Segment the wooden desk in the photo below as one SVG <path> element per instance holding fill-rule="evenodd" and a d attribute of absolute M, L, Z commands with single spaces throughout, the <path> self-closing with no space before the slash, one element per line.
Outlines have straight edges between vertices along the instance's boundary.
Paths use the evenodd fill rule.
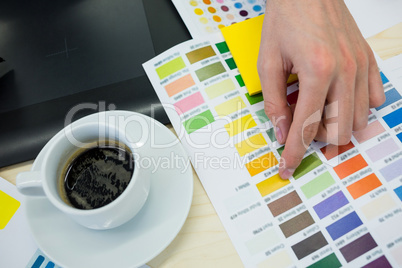
<path fill-rule="evenodd" d="M 151 267 L 243 267 L 242 263 L 214 209 L 199 180 L 198 176 L 193 172 L 194 186 L 194 194 L 191 208 L 187 219 L 183 227 L 178 235 L 170 245 L 158 256 L 148 263 Z M 402 23 L 391 28 L 368 39 L 369 43 L 381 58 L 385 59 L 402 53 Z M 30 170 L 33 161 L 27 162 L 0 169 L 0 176 L 14 184 L 16 176 L 19 172 Z M 168 127 L 173 131 L 171 126 Z"/>

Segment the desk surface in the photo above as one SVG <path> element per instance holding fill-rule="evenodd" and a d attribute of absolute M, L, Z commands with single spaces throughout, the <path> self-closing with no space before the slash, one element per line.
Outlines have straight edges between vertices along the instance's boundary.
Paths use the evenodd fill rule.
<path fill-rule="evenodd" d="M 147 264 L 152 267 L 204 267 L 208 266 L 217 267 L 243 267 L 241 260 L 229 238 L 212 205 L 197 175 L 193 171 L 194 188 L 194 192 L 192 204 L 187 220 L 178 235 L 166 249 L 154 259 Z M 402 40 L 402 35 L 397 31 L 387 31 L 386 34 L 379 34 L 368 39 L 370 44 L 375 50 L 380 57 L 386 56 L 393 45 L 398 52 L 397 54 L 402 53 L 402 46 L 394 39 Z M 19 172 L 30 170 L 33 161 L 29 161 L 0 169 L 0 176 L 14 184 L 16 176 Z M 168 127 L 173 131 L 172 126 Z"/>

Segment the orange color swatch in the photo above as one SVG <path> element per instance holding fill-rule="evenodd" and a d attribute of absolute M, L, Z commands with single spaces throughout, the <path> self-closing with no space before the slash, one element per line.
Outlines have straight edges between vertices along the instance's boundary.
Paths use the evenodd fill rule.
<path fill-rule="evenodd" d="M 382 185 L 382 184 L 375 174 L 372 174 L 354 183 L 347 187 L 348 190 L 354 199 L 356 199 L 364 195 Z"/>
<path fill-rule="evenodd" d="M 191 75 L 189 74 L 180 78 L 165 86 L 165 89 L 169 97 L 170 97 L 192 86 L 196 84 L 195 83 Z"/>
<path fill-rule="evenodd" d="M 340 179 L 343 179 L 348 176 L 365 167 L 368 166 L 368 165 L 361 155 L 360 154 L 342 163 L 335 167 L 334 166 L 334 171 L 336 172 Z"/>

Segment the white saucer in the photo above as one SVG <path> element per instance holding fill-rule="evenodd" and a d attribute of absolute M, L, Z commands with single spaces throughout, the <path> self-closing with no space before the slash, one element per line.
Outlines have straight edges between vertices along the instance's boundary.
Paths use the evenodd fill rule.
<path fill-rule="evenodd" d="M 159 169 L 152 175 L 150 193 L 146 203 L 139 213 L 129 222 L 119 227 L 110 230 L 98 231 L 88 229 L 79 225 L 59 211 L 44 197 L 26 197 L 26 216 L 33 236 L 41 250 L 53 261 L 57 264 L 64 267 L 139 267 L 155 257 L 169 245 L 176 236 L 185 222 L 191 205 L 193 193 L 193 179 L 191 167 L 184 169 L 183 166 L 163 167 Z M 155 158 L 159 156 L 174 160 L 175 155 L 188 161 L 187 155 L 182 146 L 172 132 L 163 125 L 148 117 L 135 113 L 123 111 L 113 111 L 106 114 L 118 117 L 137 116 L 141 121 L 153 126 L 156 144 L 174 143 L 167 148 L 154 149 Z M 44 153 L 52 141 L 52 139 L 39 154 L 33 165 L 32 170 L 39 170 Z M 79 120 L 76 122 L 98 120 L 98 113 Z"/>

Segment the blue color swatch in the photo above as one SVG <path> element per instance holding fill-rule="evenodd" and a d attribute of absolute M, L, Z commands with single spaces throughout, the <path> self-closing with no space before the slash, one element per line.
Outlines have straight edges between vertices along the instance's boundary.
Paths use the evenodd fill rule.
<path fill-rule="evenodd" d="M 349 203 L 349 202 L 341 190 L 333 195 L 314 206 L 314 209 L 320 219 L 322 219 L 345 205 Z"/>
<path fill-rule="evenodd" d="M 335 240 L 356 228 L 363 224 L 363 223 L 356 213 L 357 212 L 353 212 L 335 222 L 327 227 L 326 228 L 330 235 L 333 240 Z"/>
<path fill-rule="evenodd" d="M 394 191 L 402 202 L 402 186 L 397 187 L 399 188 L 394 189 Z"/>
<path fill-rule="evenodd" d="M 396 135 L 397 137 L 400 141 L 401 143 L 402 141 L 402 132 Z"/>
<path fill-rule="evenodd" d="M 49 261 L 45 267 L 46 268 L 54 268 L 55 266 L 55 264 L 53 262 Z"/>
<path fill-rule="evenodd" d="M 384 116 L 383 119 L 387 124 L 390 128 L 392 128 L 402 123 L 402 108 L 400 108 L 396 110 L 389 114 Z"/>
<path fill-rule="evenodd" d="M 380 72 L 382 83 L 385 84 L 389 82 L 388 78 L 382 73 L 384 72 Z"/>
<path fill-rule="evenodd" d="M 382 105 L 376 108 L 377 111 L 401 99 L 401 96 L 398 91 L 394 88 L 393 88 L 385 92 L 386 100 Z"/>
<path fill-rule="evenodd" d="M 40 268 L 45 259 L 42 255 L 41 255 L 37 256 L 37 257 L 35 261 L 31 267 L 34 268 Z"/>

